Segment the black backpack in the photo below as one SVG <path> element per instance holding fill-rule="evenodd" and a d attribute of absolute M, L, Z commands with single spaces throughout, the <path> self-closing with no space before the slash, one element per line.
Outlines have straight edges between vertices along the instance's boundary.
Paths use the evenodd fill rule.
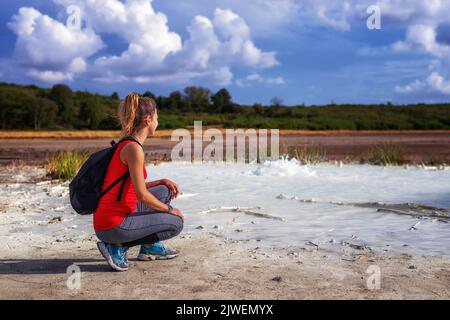
<path fill-rule="evenodd" d="M 129 176 L 129 170 L 112 183 L 106 189 L 102 191 L 102 187 L 108 166 L 119 144 L 124 141 L 128 140 L 132 140 L 138 143 L 142 146 L 136 139 L 130 136 L 126 136 L 117 143 L 111 141 L 112 147 L 99 151 L 93 154 L 87 159 L 69 185 L 70 197 L 70 201 L 73 208 L 79 215 L 88 215 L 93 213 L 97 208 L 99 200 L 116 185 L 122 181 L 117 200 L 120 202 L 124 186 Z"/>

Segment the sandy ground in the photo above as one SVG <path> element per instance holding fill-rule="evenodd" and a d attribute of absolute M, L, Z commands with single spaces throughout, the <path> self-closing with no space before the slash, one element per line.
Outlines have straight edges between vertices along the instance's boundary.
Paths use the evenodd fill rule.
<path fill-rule="evenodd" d="M 344 260 L 317 249 L 303 250 L 287 249 L 267 250 L 248 248 L 239 243 L 231 243 L 211 235 L 206 234 L 199 236 L 184 236 L 169 242 L 183 252 L 178 258 L 168 261 L 137 262 L 134 258 L 137 253 L 137 248 L 130 249 L 130 271 L 119 273 L 111 271 L 99 254 L 93 241 L 84 244 L 74 243 L 35 250 L 24 255 L 12 251 L 7 259 L 0 259 L 0 299 L 7 299 L 232 299 L 450 299 L 450 259 L 441 257 L 383 256 L 367 252 L 354 253 L 354 261 Z M 80 289 L 70 290 L 67 286 L 68 275 L 65 270 L 74 263 L 81 268 Z M 367 268 L 376 264 L 381 270 L 380 289 L 369 290 L 367 286 L 368 277 Z"/>
<path fill-rule="evenodd" d="M 358 161 L 372 146 L 389 142 L 399 146 L 405 154 L 407 159 L 414 163 L 428 162 L 432 156 L 439 159 L 443 162 L 450 162 L 450 131 L 328 131 L 309 131 L 281 130 L 280 135 L 280 144 L 281 148 L 288 147 L 312 145 L 319 146 L 325 153 L 328 160 L 337 160 Z M 60 132 L 56 135 L 51 132 L 32 138 L 32 133 L 10 132 L 0 132 L 0 164 L 8 164 L 19 161 L 28 164 L 43 164 L 53 154 L 61 150 L 97 150 L 107 147 L 117 133 L 113 131 L 85 133 L 84 137 L 79 136 L 84 132 Z M 165 161 L 170 160 L 171 150 L 179 141 L 170 141 L 170 131 L 164 130 L 147 140 L 144 147 L 147 160 Z M 204 142 L 204 147 L 209 143 Z"/>

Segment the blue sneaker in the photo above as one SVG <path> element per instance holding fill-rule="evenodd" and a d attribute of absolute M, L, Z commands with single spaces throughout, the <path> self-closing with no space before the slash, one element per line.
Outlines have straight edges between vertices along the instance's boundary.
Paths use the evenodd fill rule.
<path fill-rule="evenodd" d="M 169 247 L 164 246 L 163 242 L 157 242 L 149 246 L 141 245 L 141 247 L 137 259 L 141 261 L 162 260 L 166 260 L 175 258 L 179 255 L 178 251 Z"/>
<path fill-rule="evenodd" d="M 127 254 L 129 247 L 118 246 L 111 244 L 107 244 L 103 242 L 97 242 L 97 246 L 102 255 L 113 269 L 117 271 L 124 271 L 128 270 L 128 261 Z"/>

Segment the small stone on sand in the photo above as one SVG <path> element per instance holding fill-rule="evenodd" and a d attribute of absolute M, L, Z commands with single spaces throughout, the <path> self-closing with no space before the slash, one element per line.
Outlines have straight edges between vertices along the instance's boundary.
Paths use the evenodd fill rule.
<path fill-rule="evenodd" d="M 270 280 L 277 282 L 281 282 L 282 281 L 282 277 L 281 276 L 277 276 L 273 278 Z"/>
<path fill-rule="evenodd" d="M 59 216 L 57 217 L 52 218 L 49 222 L 49 224 L 53 224 L 62 222 L 62 217 Z"/>

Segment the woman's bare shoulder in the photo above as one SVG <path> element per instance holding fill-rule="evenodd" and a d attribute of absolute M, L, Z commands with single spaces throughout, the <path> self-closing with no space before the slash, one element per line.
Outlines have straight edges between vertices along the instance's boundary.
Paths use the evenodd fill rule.
<path fill-rule="evenodd" d="M 139 160 L 144 159 L 144 153 L 141 146 L 137 143 L 129 143 L 124 146 L 120 152 L 120 157 L 121 161 L 125 164 L 127 164 L 128 160 L 135 160 L 135 161 Z"/>

